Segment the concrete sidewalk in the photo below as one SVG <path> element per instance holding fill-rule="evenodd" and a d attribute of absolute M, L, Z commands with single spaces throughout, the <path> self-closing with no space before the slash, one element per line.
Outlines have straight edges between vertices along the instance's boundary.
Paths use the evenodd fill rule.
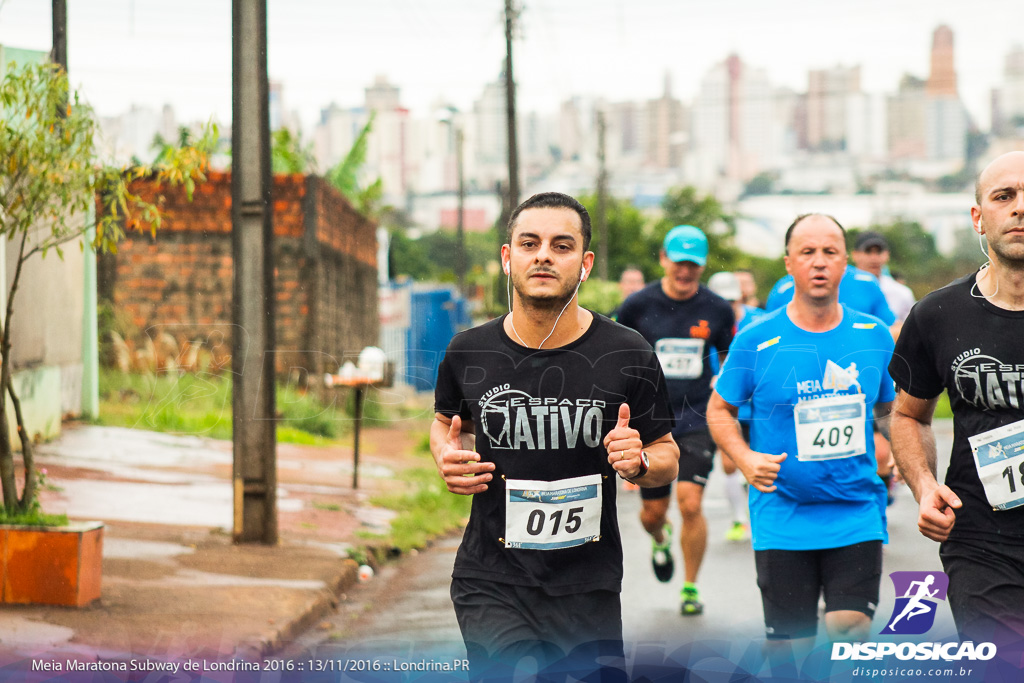
<path fill-rule="evenodd" d="M 359 531 L 384 532 L 393 513 L 370 505 L 372 494 L 401 486 L 393 475 L 403 467 L 431 466 L 429 459 L 411 455 L 417 432 L 386 429 L 365 429 L 360 466 L 360 490 L 352 490 L 352 449 L 278 445 L 278 498 L 280 541 L 277 547 L 232 544 L 231 443 L 190 436 L 179 436 L 119 428 L 70 425 L 59 440 L 38 447 L 37 460 L 51 486 L 41 496 L 45 512 L 66 512 L 71 519 L 104 521 L 102 598 L 84 609 L 15 605 L 0 609 L 0 653 L 6 666 L 36 658 L 99 660 L 257 659 L 269 655 L 303 631 L 319 624 L 357 579 L 357 563 L 347 557 Z"/>

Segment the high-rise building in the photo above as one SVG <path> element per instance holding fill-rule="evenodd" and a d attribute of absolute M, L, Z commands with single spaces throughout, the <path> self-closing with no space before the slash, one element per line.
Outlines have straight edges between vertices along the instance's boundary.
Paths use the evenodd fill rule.
<path fill-rule="evenodd" d="M 779 120 L 780 111 L 792 116 L 792 98 L 784 98 L 784 106 L 780 108 L 779 93 L 770 83 L 764 71 L 745 64 L 734 54 L 710 69 L 702 81 L 692 109 L 691 151 L 687 165 L 689 174 L 696 183 L 709 187 L 724 183 L 746 182 L 759 172 L 773 168 L 778 163 L 786 141 L 785 129 L 790 120 Z"/>
<path fill-rule="evenodd" d="M 387 81 L 387 77 L 383 75 L 377 75 L 372 85 L 364 89 L 365 97 L 365 106 L 368 111 L 388 111 L 397 109 L 401 107 L 400 100 L 400 89 L 396 86 Z"/>
<path fill-rule="evenodd" d="M 926 158 L 930 161 L 960 162 L 966 158 L 966 137 L 969 123 L 966 109 L 958 97 L 943 96 L 928 99 L 926 111 Z"/>
<path fill-rule="evenodd" d="M 373 85 L 365 89 L 365 110 L 373 115 L 373 124 L 368 140 L 365 173 L 368 178 L 381 177 L 386 201 L 397 206 L 403 206 L 415 171 L 409 155 L 411 128 L 409 110 L 401 107 L 398 87 L 389 83 L 385 77 L 378 76 Z"/>
<path fill-rule="evenodd" d="M 934 30 L 931 54 L 931 66 L 926 88 L 926 160 L 941 162 L 960 162 L 966 157 L 966 137 L 968 126 L 967 112 L 958 95 L 956 74 L 954 66 L 954 38 L 952 30 L 948 26 L 940 25 Z"/>
<path fill-rule="evenodd" d="M 270 81 L 268 88 L 268 105 L 269 125 L 271 131 L 277 130 L 282 127 L 284 119 L 283 84 L 279 81 Z"/>
<path fill-rule="evenodd" d="M 890 97 L 888 108 L 890 157 L 894 160 L 936 162 L 930 167 L 944 173 L 966 158 L 966 139 L 969 123 L 967 112 L 957 93 L 957 78 L 954 66 L 954 36 L 949 26 L 941 25 L 934 29 L 928 80 L 923 80 L 907 75 L 902 79 L 898 94 Z"/>
<path fill-rule="evenodd" d="M 583 153 L 587 134 L 585 125 L 586 115 L 584 104 L 580 97 L 575 96 L 562 102 L 559 109 L 558 126 L 558 143 L 560 155 L 563 160 L 578 160 Z"/>
<path fill-rule="evenodd" d="M 473 105 L 473 121 L 475 145 L 473 154 L 476 166 L 476 181 L 480 187 L 493 188 L 498 181 L 507 182 L 508 168 L 508 157 L 507 104 L 504 71 L 495 80 L 487 84 L 480 96 Z"/>
<path fill-rule="evenodd" d="M 647 160 L 648 141 L 653 127 L 647 122 L 651 109 L 641 102 L 625 101 L 606 105 L 606 161 L 608 166 L 634 170 L 644 165 Z M 688 130 L 684 129 L 683 134 L 688 137 Z"/>
<path fill-rule="evenodd" d="M 314 146 L 314 154 L 319 169 L 325 172 L 346 157 L 368 120 L 368 112 L 363 108 L 343 108 L 333 103 L 321 111 L 320 120 L 314 130 L 313 142 Z"/>
<path fill-rule="evenodd" d="M 929 97 L 957 97 L 957 82 L 954 64 L 954 41 L 952 29 L 945 25 L 940 25 L 934 30 L 930 61 L 930 70 L 926 88 Z"/>
<path fill-rule="evenodd" d="M 898 92 L 888 99 L 889 145 L 889 153 L 891 158 L 895 160 L 924 159 L 926 154 L 926 102 L 925 81 L 905 73 L 900 82 Z"/>
<path fill-rule="evenodd" d="M 1000 100 L 1000 112 L 1002 120 L 1012 129 L 1024 126 L 1024 47 L 1017 45 L 1007 54 L 1004 64 L 1004 76 Z"/>
<path fill-rule="evenodd" d="M 683 104 L 672 96 L 670 75 L 666 73 L 664 80 L 663 94 L 660 98 L 649 100 L 647 104 L 647 120 L 649 131 L 646 156 L 647 164 L 653 168 L 662 169 L 679 168 L 682 164 L 688 138 L 686 110 Z"/>
<path fill-rule="evenodd" d="M 860 66 L 848 67 L 838 66 L 830 69 L 811 70 L 808 74 L 808 87 L 806 105 L 806 145 L 810 150 L 833 151 L 846 149 L 848 134 L 848 115 L 850 98 L 858 96 L 861 92 Z"/>

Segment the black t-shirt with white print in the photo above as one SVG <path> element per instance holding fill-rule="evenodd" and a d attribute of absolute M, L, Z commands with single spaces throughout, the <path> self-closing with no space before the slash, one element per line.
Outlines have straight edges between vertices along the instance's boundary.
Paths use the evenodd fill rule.
<path fill-rule="evenodd" d="M 975 283 L 975 272 L 925 296 L 912 310 L 900 333 L 889 370 L 898 388 L 917 398 L 930 399 L 947 390 L 954 418 L 954 440 L 945 482 L 962 500 L 962 508 L 958 510 L 950 539 L 974 539 L 1024 546 L 1024 506 L 995 510 L 984 486 L 969 438 L 1024 420 L 1024 311 L 1006 311 L 983 298 Z M 1024 454 L 1024 434 L 1003 438 L 979 447 L 980 464 L 990 473 L 988 486 L 992 497 L 1013 498 L 1024 495 L 1024 455 L 1012 455 L 1018 448 Z"/>
<path fill-rule="evenodd" d="M 600 590 L 621 590 L 622 550 L 615 505 L 617 475 L 607 459 L 602 439 L 615 426 L 620 405 L 627 402 L 631 412 L 630 426 L 638 430 L 644 444 L 670 433 L 673 423 L 664 376 L 652 348 L 639 334 L 595 313 L 588 331 L 567 346 L 546 350 L 529 349 L 508 338 L 501 317 L 453 338 L 440 365 L 435 393 L 435 411 L 473 421 L 480 460 L 496 464 L 487 492 L 474 494 L 470 519 L 455 561 L 453 576 L 542 588 L 552 596 Z"/>

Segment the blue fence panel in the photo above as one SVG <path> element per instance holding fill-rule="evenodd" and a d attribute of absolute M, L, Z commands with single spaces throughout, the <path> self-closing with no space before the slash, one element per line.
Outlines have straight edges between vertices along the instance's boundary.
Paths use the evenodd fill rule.
<path fill-rule="evenodd" d="M 465 300 L 447 288 L 430 290 L 414 291 L 411 298 L 411 318 L 407 344 L 407 362 L 405 372 L 405 382 L 419 391 L 432 391 L 436 383 L 437 369 L 444 352 L 455 333 L 468 327 L 471 323 Z"/>

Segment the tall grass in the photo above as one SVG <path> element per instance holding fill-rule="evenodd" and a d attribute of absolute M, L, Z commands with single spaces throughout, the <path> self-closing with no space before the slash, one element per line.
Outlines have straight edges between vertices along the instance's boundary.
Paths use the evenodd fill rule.
<path fill-rule="evenodd" d="M 150 374 L 130 374 L 103 368 L 100 375 L 100 424 L 225 439 L 232 438 L 232 384 L 229 378 L 205 374 L 174 373 Z M 334 402 L 324 406 L 312 393 L 301 392 L 292 387 L 279 387 L 276 402 L 278 414 L 277 436 L 279 443 L 324 444 L 342 436 L 345 421 Z"/>

